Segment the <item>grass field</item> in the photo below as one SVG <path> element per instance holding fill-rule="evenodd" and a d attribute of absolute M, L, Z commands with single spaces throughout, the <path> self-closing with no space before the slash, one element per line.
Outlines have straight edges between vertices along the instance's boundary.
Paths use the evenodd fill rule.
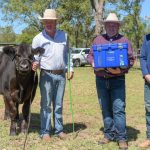
<path fill-rule="evenodd" d="M 74 78 L 71 83 L 72 87 L 73 105 L 75 125 L 75 133 L 72 132 L 72 118 L 70 110 L 70 106 L 68 88 L 68 84 L 67 82 L 65 95 L 64 100 L 64 109 L 63 113 L 64 119 L 64 129 L 68 136 L 67 140 L 63 141 L 53 135 L 51 143 L 45 143 L 39 138 L 40 122 L 39 114 L 40 106 L 40 97 L 39 88 L 38 88 L 35 99 L 32 105 L 32 115 L 30 128 L 27 143 L 26 150 L 117 150 L 118 148 L 117 143 L 113 142 L 105 146 L 99 146 L 97 143 L 99 139 L 103 137 L 103 125 L 101 113 L 98 102 L 97 97 L 95 86 L 95 78 L 91 67 L 88 66 L 86 67 L 75 68 L 75 73 Z M 143 81 L 140 69 L 133 68 L 126 76 L 126 108 L 127 126 L 127 130 L 129 145 L 129 150 L 138 150 L 137 144 L 142 141 L 146 138 L 145 132 L 146 130 L 145 119 L 145 115 L 143 95 Z M 9 136 L 9 131 L 10 121 L 3 121 L 4 109 L 4 105 L 2 97 L 0 97 L 0 150 L 21 150 L 25 139 L 25 135 L 19 134 L 18 136 L 12 137 Z"/>

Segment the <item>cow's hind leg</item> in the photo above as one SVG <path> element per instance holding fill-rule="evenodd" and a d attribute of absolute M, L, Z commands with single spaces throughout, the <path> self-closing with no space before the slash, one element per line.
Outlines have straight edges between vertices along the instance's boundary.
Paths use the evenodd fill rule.
<path fill-rule="evenodd" d="M 30 90 L 33 92 L 29 94 L 31 94 L 28 99 L 25 100 L 23 105 L 22 112 L 23 116 L 23 120 L 21 126 L 21 132 L 25 133 L 28 132 L 28 125 L 30 117 L 29 119 L 29 113 L 31 113 L 30 110 L 31 104 L 35 95 L 36 91 L 36 89 L 38 82 L 38 77 L 36 73 L 34 87 L 31 87 L 34 89 Z M 30 115 L 31 117 L 31 114 Z"/>
<path fill-rule="evenodd" d="M 3 97 L 4 99 L 5 107 L 4 116 L 4 120 L 6 120 L 10 119 L 10 113 L 9 109 L 8 102 L 5 97 Z"/>
<path fill-rule="evenodd" d="M 18 120 L 17 115 L 17 110 L 15 104 L 14 105 L 13 101 L 11 105 L 11 101 L 10 104 L 11 108 L 12 106 L 10 115 L 11 117 L 11 122 L 10 131 L 10 135 L 13 136 L 17 134 L 16 130 L 17 124 L 17 118 Z"/>
<path fill-rule="evenodd" d="M 8 92 L 5 96 L 5 100 L 7 104 L 10 116 L 11 120 L 10 131 L 10 135 L 12 136 L 16 135 L 16 121 L 17 111 L 16 106 L 11 97 L 9 93 Z"/>

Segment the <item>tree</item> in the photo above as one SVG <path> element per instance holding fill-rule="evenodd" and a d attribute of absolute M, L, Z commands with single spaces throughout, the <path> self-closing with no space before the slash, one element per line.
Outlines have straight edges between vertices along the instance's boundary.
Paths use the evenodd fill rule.
<path fill-rule="evenodd" d="M 70 42 L 72 46 L 79 47 L 87 47 L 91 44 L 91 40 L 93 35 L 93 29 L 92 22 L 93 20 L 91 14 L 91 9 L 90 5 L 89 0 L 82 0 L 84 1 L 78 0 L 71 1 L 69 0 L 61 0 L 61 2 L 58 8 L 59 13 L 61 18 L 59 24 L 60 24 L 60 28 L 68 32 L 70 38 Z"/>
<path fill-rule="evenodd" d="M 35 35 L 37 35 L 38 32 L 32 27 L 29 27 L 25 29 L 21 32 L 23 33 L 19 35 L 16 37 L 16 43 L 26 43 L 31 44 L 32 43 L 32 39 L 33 39 Z"/>
<path fill-rule="evenodd" d="M 0 27 L 0 43 L 15 43 L 16 36 L 14 32 L 12 27 L 10 26 L 6 26 L 8 27 Z"/>
<path fill-rule="evenodd" d="M 125 34 L 130 38 L 128 39 L 131 39 L 134 44 L 135 48 L 138 50 L 141 46 L 141 40 L 143 36 L 144 25 L 143 24 L 140 17 L 141 7 L 143 0 L 133 0 L 135 1 L 131 0 L 130 1 L 128 0 L 122 0 L 122 2 L 120 2 L 120 9 L 127 13 L 127 15 L 124 19 L 125 25 L 126 28 L 124 30 L 126 29 Z M 131 32 L 128 32 L 129 31 Z"/>
<path fill-rule="evenodd" d="M 53 8 L 58 9 L 59 13 L 60 11 L 60 16 L 59 27 L 64 30 L 68 32 L 70 38 L 70 42 L 72 46 L 77 46 L 75 47 L 82 46 L 89 46 L 90 37 L 92 36 L 93 28 L 91 24 L 92 24 L 91 12 L 89 0 L 82 0 L 84 1 L 78 0 L 71 1 L 69 0 L 19 0 L 1 0 L 2 2 L 0 3 L 4 14 L 5 14 L 4 18 L 11 21 L 20 20 L 21 24 L 26 23 L 30 28 L 35 30 L 38 32 L 42 30 L 43 29 L 41 23 L 39 22 L 38 15 L 42 16 L 43 11 L 47 8 Z M 18 37 L 19 38 L 23 41 L 25 41 L 25 38 L 24 40 L 21 38 L 25 37 L 25 32 L 23 32 L 23 35 Z M 30 40 L 28 39 L 27 39 L 28 42 Z"/>
<path fill-rule="evenodd" d="M 34 28 L 36 29 L 34 30 L 40 31 L 42 28 L 38 18 L 39 15 L 42 16 L 43 12 L 46 8 L 50 7 L 52 0 L 1 0 L 0 5 L 2 9 L 3 14 L 6 21 L 14 22 L 14 21 L 18 20 L 22 23 L 21 24 L 25 23 Z"/>
<path fill-rule="evenodd" d="M 144 33 L 142 34 L 149 34 L 150 32 L 150 22 L 149 18 L 150 20 L 149 16 L 148 18 L 146 17 L 142 20 L 144 27 Z"/>
<path fill-rule="evenodd" d="M 105 0 L 90 0 L 93 11 L 95 23 L 96 24 L 95 29 L 95 35 L 97 35 L 103 32 L 103 24 L 102 26 L 103 15 L 105 3 Z"/>
<path fill-rule="evenodd" d="M 141 18 L 140 19 L 140 14 L 143 0 L 116 0 L 116 3 L 111 3 L 114 4 L 116 13 L 119 12 L 119 14 L 123 14 L 120 16 L 124 16 L 123 19 L 124 24 L 121 30 L 132 42 L 135 49 L 138 50 L 141 46 L 141 40 L 143 36 L 144 26 L 144 25 Z"/>

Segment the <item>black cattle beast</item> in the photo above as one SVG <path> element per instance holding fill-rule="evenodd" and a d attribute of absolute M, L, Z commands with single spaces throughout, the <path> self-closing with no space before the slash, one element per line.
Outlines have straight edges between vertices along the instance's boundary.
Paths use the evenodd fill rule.
<path fill-rule="evenodd" d="M 37 53 L 42 54 L 44 51 L 44 49 L 40 48 L 33 50 L 30 45 L 25 44 L 21 44 L 21 45 L 15 47 L 7 46 L 9 47 L 4 47 L 2 52 L 0 52 L 0 94 L 2 94 L 4 99 L 5 105 L 5 112 L 4 119 L 7 119 L 9 116 L 11 120 L 10 131 L 10 135 L 14 135 L 18 134 L 16 132 L 17 122 L 19 119 L 19 109 L 18 111 L 19 104 L 23 104 L 22 110 L 23 120 L 21 124 L 21 132 L 25 133 L 27 132 L 27 128 L 29 116 L 29 109 L 30 105 L 34 98 L 38 82 L 38 80 L 37 73 L 32 70 L 33 52 L 37 54 Z"/>

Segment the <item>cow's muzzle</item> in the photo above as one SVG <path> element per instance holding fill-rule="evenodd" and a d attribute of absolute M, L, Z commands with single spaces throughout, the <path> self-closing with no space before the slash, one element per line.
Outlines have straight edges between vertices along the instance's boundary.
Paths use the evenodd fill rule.
<path fill-rule="evenodd" d="M 22 59 L 17 62 L 16 63 L 16 70 L 17 70 L 19 74 L 27 74 L 31 71 L 31 67 L 32 61 L 27 58 L 24 58 Z"/>

